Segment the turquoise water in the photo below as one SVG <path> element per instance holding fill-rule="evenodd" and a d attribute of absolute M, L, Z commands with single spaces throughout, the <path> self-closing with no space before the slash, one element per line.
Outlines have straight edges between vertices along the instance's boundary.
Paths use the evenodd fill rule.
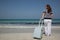
<path fill-rule="evenodd" d="M 0 24 L 3 23 L 12 23 L 10 24 L 19 23 L 31 23 L 29 24 L 34 23 L 38 23 L 40 19 L 0 19 Z M 53 19 L 53 21 L 51 22 L 55 23 L 59 23 L 60 25 L 60 19 Z"/>

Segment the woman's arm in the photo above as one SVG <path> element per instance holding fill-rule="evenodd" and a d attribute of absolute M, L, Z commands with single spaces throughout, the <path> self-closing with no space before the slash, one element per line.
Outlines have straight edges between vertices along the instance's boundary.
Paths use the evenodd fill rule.
<path fill-rule="evenodd" d="M 42 14 L 41 19 L 45 19 L 44 18 L 46 14 L 45 10 Z"/>
<path fill-rule="evenodd" d="M 52 14 L 51 12 L 50 17 L 53 18 L 53 13 Z"/>
<path fill-rule="evenodd" d="M 46 13 L 44 12 L 43 11 L 41 18 L 42 19 L 44 19 Z"/>

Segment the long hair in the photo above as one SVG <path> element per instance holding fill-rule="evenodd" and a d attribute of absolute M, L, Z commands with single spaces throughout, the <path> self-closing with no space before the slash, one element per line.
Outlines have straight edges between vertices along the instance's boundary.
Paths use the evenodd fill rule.
<path fill-rule="evenodd" d="M 47 4 L 46 7 L 48 13 L 52 12 L 52 10 L 49 4 Z"/>

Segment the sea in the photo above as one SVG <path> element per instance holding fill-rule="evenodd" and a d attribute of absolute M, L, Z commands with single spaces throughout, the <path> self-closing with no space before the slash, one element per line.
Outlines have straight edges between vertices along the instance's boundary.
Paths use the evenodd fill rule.
<path fill-rule="evenodd" d="M 41 19 L 0 19 L 0 24 L 38 24 L 40 20 Z M 59 24 L 60 26 L 60 19 L 52 19 L 52 24 Z"/>

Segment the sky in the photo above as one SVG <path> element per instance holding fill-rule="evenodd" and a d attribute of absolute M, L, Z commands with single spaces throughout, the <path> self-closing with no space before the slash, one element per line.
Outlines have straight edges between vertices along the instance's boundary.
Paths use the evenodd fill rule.
<path fill-rule="evenodd" d="M 53 18 L 56 19 L 60 19 L 60 0 L 0 0 L 0 19 L 40 19 L 41 17 L 42 12 L 46 9 L 45 8 L 46 4 L 51 4 L 49 5 L 53 8 L 52 9 L 54 15 Z"/>

